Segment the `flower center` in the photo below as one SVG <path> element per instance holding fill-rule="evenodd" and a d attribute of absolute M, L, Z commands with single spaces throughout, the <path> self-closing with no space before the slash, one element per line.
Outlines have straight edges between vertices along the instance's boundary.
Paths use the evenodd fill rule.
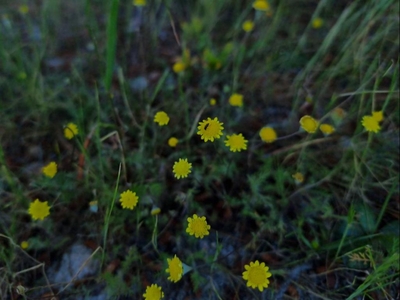
<path fill-rule="evenodd" d="M 196 219 L 192 221 L 192 227 L 193 231 L 198 233 L 203 232 L 204 228 L 204 222 L 200 219 Z"/>
<path fill-rule="evenodd" d="M 261 284 L 263 284 L 266 280 L 267 279 L 265 270 L 263 268 L 259 267 L 254 267 L 249 270 L 249 273 L 248 277 L 250 282 L 253 282 L 258 285 Z"/>

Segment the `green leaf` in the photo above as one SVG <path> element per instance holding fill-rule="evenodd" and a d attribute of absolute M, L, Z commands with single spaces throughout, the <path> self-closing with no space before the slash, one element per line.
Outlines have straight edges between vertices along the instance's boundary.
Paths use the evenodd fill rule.
<path fill-rule="evenodd" d="M 374 233 L 376 221 L 376 216 L 373 210 L 368 206 L 364 203 L 357 205 L 356 206 L 356 211 L 361 225 L 364 231 L 369 234 Z"/>

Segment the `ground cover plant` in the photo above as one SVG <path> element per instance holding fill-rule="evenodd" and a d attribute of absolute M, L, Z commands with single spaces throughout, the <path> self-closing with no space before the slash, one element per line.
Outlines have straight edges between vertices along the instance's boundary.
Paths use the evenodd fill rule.
<path fill-rule="evenodd" d="M 399 299 L 399 271 L 399 1 L 298 0 L 254 1 L 203 0 L 195 1 L 143 0 L 2 1 L 0 10 L 0 299 Z"/>

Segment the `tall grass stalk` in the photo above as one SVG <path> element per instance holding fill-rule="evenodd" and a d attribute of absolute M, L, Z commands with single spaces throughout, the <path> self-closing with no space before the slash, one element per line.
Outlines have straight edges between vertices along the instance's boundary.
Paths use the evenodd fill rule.
<path fill-rule="evenodd" d="M 116 51 L 117 37 L 117 20 L 118 16 L 119 0 L 112 0 L 108 19 L 107 28 L 107 37 L 106 60 L 106 66 L 104 82 L 106 91 L 110 92 L 114 68 Z"/>
<path fill-rule="evenodd" d="M 110 205 L 107 209 L 106 214 L 104 225 L 103 245 L 103 248 L 101 261 L 101 265 L 105 264 L 104 263 L 106 251 L 106 246 L 108 233 L 110 222 L 111 214 L 113 210 L 115 203 L 115 201 L 117 197 L 119 184 L 121 172 L 122 165 L 120 162 L 119 167 L 118 174 L 114 192 L 113 197 L 113 198 Z"/>

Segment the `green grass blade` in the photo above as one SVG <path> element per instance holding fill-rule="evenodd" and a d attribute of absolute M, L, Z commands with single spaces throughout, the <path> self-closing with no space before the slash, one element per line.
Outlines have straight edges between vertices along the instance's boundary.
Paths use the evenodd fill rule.
<path fill-rule="evenodd" d="M 117 20 L 118 14 L 119 0 L 112 0 L 107 27 L 107 34 L 106 57 L 106 68 L 104 81 L 105 85 L 106 91 L 110 91 L 112 79 L 115 60 L 116 49 L 117 37 Z"/>

